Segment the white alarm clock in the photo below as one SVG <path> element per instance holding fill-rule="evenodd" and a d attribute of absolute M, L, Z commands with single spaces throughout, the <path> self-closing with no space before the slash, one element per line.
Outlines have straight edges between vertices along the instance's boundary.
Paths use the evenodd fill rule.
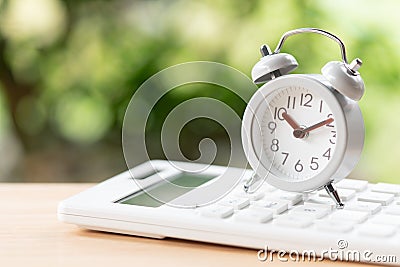
<path fill-rule="evenodd" d="M 358 71 L 362 63 L 360 59 L 355 59 L 348 65 L 345 47 L 342 41 L 334 35 L 321 29 L 309 28 L 304 28 L 285 32 L 273 54 L 266 44 L 261 47 L 262 58 L 254 67 L 252 71 L 252 78 L 255 83 L 266 83 L 252 97 L 248 104 L 243 117 L 242 126 L 242 141 L 247 159 L 255 174 L 245 185 L 246 192 L 255 181 L 262 179 L 281 190 L 300 192 L 307 192 L 325 188 L 336 204 L 338 208 L 342 208 L 343 204 L 333 184 L 344 178 L 352 171 L 359 159 L 363 146 L 365 133 L 362 115 L 357 102 L 362 96 L 364 92 L 364 83 Z M 328 62 L 322 69 L 322 74 L 287 74 L 298 66 L 296 59 L 290 54 L 280 53 L 282 45 L 289 36 L 300 33 L 317 33 L 330 38 L 340 45 L 342 56 L 342 61 Z"/>

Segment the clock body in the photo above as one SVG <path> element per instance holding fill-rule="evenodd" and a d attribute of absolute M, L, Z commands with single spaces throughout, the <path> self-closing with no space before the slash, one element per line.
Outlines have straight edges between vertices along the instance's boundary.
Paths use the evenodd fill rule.
<path fill-rule="evenodd" d="M 331 182 L 336 182 L 344 178 L 353 170 L 359 159 L 363 146 L 365 133 L 362 115 L 357 102 L 342 95 L 321 75 L 310 75 L 292 74 L 279 77 L 263 85 L 252 97 L 248 104 L 243 117 L 242 128 L 242 141 L 245 153 L 250 165 L 257 175 L 273 186 L 288 191 L 302 192 L 317 190 Z M 309 127 L 318 125 L 300 137 L 294 134 L 294 129 L 285 118 L 287 114 L 303 129 L 310 129 Z"/>

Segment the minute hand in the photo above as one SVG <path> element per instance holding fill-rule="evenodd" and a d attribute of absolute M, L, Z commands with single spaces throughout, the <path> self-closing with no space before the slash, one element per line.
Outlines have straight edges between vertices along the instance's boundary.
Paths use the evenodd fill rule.
<path fill-rule="evenodd" d="M 329 118 L 325 120 L 315 124 L 302 130 L 304 134 L 305 133 L 306 133 L 316 129 L 325 125 L 328 124 L 332 123 L 334 120 L 333 118 Z"/>

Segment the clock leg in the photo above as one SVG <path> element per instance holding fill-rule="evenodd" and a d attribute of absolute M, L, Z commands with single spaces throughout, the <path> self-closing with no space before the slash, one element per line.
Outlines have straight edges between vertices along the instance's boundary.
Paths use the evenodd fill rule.
<path fill-rule="evenodd" d="M 328 184 L 324 186 L 324 187 L 328 194 L 334 201 L 336 205 L 337 209 L 343 209 L 344 207 L 344 205 L 341 200 L 336 189 L 333 186 L 331 182 L 328 183 Z"/>
<path fill-rule="evenodd" d="M 246 193 L 250 193 L 249 190 L 249 188 L 253 185 L 258 181 L 261 179 L 258 175 L 254 173 L 244 184 L 243 188 Z"/>

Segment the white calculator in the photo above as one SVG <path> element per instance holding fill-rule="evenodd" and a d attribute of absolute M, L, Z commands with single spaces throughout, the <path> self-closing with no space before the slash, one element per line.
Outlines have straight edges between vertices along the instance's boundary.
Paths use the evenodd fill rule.
<path fill-rule="evenodd" d="M 244 174 L 240 181 L 224 196 L 211 204 L 197 207 L 185 208 L 175 207 L 151 197 L 158 194 L 171 203 L 178 199 L 194 197 L 204 186 L 213 182 L 228 167 L 195 165 L 205 170 L 199 173 L 179 171 L 168 161 L 157 160 L 145 163 L 107 180 L 60 203 L 58 209 L 58 220 L 85 228 L 102 231 L 155 238 L 176 238 L 258 249 L 258 256 L 265 249 L 277 251 L 298 252 L 313 251 L 316 257 L 332 258 L 329 253 L 337 251 L 333 259 L 400 265 L 400 185 L 380 183 L 372 184 L 361 180 L 345 179 L 335 184 L 346 207 L 339 211 L 324 190 L 306 194 L 281 191 L 265 183 L 252 193 L 245 193 L 242 186 L 253 174 L 251 170 L 230 168 L 231 171 Z M 184 186 L 185 190 L 175 190 L 169 185 L 172 180 Z M 132 178 L 147 182 L 144 191 Z"/>

